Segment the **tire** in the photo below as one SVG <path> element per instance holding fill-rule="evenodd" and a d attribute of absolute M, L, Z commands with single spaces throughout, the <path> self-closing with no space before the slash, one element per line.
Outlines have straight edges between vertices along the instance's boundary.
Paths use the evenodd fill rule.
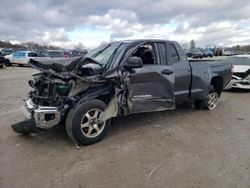
<path fill-rule="evenodd" d="M 218 103 L 219 96 L 218 92 L 215 91 L 214 86 L 211 85 L 210 87 L 210 91 L 209 94 L 206 99 L 202 100 L 195 100 L 194 104 L 196 109 L 205 109 L 210 110 L 210 111 L 215 109 L 217 107 Z"/>
<path fill-rule="evenodd" d="M 11 62 L 7 59 L 5 62 L 5 65 L 8 66 L 12 66 Z"/>
<path fill-rule="evenodd" d="M 67 116 L 65 127 L 66 127 L 66 131 L 69 137 L 74 141 L 75 141 L 80 144 L 84 145 L 88 145 L 93 144 L 103 139 L 105 136 L 109 128 L 110 124 L 110 120 L 107 121 L 102 123 L 97 123 L 96 120 L 97 120 L 100 113 L 102 111 L 106 108 L 106 104 L 100 100 L 94 99 L 93 100 L 87 101 L 83 103 L 79 102 L 74 108 L 70 110 Z"/>
<path fill-rule="evenodd" d="M 194 103 L 196 109 L 200 110 L 204 108 L 204 105 L 203 100 L 195 100 Z"/>
<path fill-rule="evenodd" d="M 3 65 L 0 65 L 0 68 L 3 68 Z"/>

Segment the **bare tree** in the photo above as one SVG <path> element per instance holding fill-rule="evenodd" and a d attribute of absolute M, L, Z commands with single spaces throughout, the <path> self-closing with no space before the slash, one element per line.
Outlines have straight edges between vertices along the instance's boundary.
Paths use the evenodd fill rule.
<path fill-rule="evenodd" d="M 74 45 L 74 49 L 77 50 L 82 50 L 86 48 L 84 44 L 80 42 L 78 44 Z"/>

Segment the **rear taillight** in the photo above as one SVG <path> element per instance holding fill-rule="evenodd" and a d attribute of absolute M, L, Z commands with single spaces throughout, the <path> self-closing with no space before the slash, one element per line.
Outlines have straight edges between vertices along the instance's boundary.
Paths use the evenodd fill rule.
<path fill-rule="evenodd" d="M 234 67 L 232 63 L 230 67 L 231 71 L 231 78 L 232 78 L 234 70 Z"/>

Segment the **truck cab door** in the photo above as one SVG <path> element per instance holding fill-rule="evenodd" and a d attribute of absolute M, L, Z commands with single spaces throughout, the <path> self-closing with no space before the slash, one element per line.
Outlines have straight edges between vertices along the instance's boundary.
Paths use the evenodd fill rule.
<path fill-rule="evenodd" d="M 169 54 L 168 56 L 170 64 L 172 64 L 174 70 L 175 80 L 174 89 L 175 95 L 175 99 L 177 102 L 181 101 L 185 101 L 188 99 L 189 95 L 191 80 L 191 68 L 187 59 L 186 55 L 181 47 L 178 43 L 174 42 L 170 42 L 167 47 L 168 47 L 169 51 L 168 49 Z"/>
<path fill-rule="evenodd" d="M 133 52 L 132 56 L 136 56 L 141 58 L 143 63 L 142 68 L 133 69 L 133 70 L 128 76 L 130 83 L 129 94 L 132 105 L 130 111 L 132 113 L 146 112 L 153 111 L 159 111 L 173 109 L 175 108 L 174 83 L 174 74 L 172 65 L 167 65 L 166 44 L 157 42 L 158 43 L 151 43 L 145 44 L 139 47 Z"/>

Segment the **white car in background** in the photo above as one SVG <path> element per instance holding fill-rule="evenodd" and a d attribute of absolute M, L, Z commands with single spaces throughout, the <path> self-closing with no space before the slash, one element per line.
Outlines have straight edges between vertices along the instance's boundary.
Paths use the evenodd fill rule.
<path fill-rule="evenodd" d="M 223 50 L 222 53 L 223 56 L 230 56 L 234 55 L 232 51 L 228 50 Z"/>
<path fill-rule="evenodd" d="M 237 56 L 233 56 L 226 59 L 226 62 L 233 65 L 233 72 L 232 79 L 226 87 L 225 89 L 237 88 L 242 89 L 250 89 L 250 55 L 235 55 Z"/>
<path fill-rule="evenodd" d="M 17 51 L 9 55 L 6 55 L 5 57 L 5 61 L 7 66 L 11 66 L 12 64 L 16 64 L 20 66 L 27 65 L 28 65 L 29 62 L 31 58 L 36 57 L 38 57 L 38 54 L 36 52 L 32 51 Z"/>

